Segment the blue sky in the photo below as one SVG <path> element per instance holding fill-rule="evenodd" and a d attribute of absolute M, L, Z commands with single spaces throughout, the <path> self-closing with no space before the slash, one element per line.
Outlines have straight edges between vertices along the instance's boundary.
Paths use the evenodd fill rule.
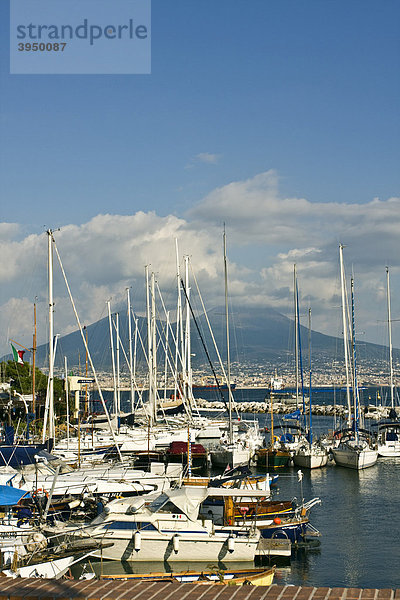
<path fill-rule="evenodd" d="M 8 2 L 0 4 L 1 51 L 0 140 L 1 222 L 18 225 L 4 242 L 23 243 L 29 235 L 40 235 L 46 227 L 84 226 L 98 215 L 133 216 L 139 211 L 154 211 L 160 219 L 172 216 L 205 231 L 220 228 L 224 220 L 232 230 L 231 255 L 243 280 L 260 286 L 264 269 L 276 270 L 286 255 L 289 264 L 296 248 L 303 257 L 306 247 L 318 247 L 317 255 L 332 253 L 332 264 L 336 270 L 338 241 L 349 242 L 359 233 L 355 214 L 370 227 L 370 243 L 374 235 L 372 199 L 379 198 L 393 225 L 399 207 L 388 199 L 399 196 L 399 31 L 400 3 L 396 0 L 324 0 L 217 0 L 152 0 L 152 75 L 9 75 Z M 260 185 L 259 175 L 269 172 L 268 193 L 257 200 L 264 209 L 271 192 L 277 202 L 273 219 L 262 209 L 265 237 L 253 231 L 258 222 L 257 204 L 253 204 L 253 224 L 241 229 L 238 208 L 247 202 L 245 197 L 212 213 L 226 193 Z M 285 232 L 286 208 L 280 215 L 283 235 L 268 239 L 280 203 L 289 198 L 306 199 L 308 224 L 302 221 L 302 242 Z M 396 240 L 384 233 L 388 245 L 371 253 L 377 269 L 389 262 L 396 275 L 399 264 Z M 367 263 L 368 228 L 351 250 L 363 276 L 372 275 Z M 323 240 L 312 240 L 313 229 L 324 230 Z M 326 213 L 339 215 L 331 228 Z M 376 329 L 371 324 L 370 337 L 379 341 Z M 365 316 L 377 320 L 366 304 Z M 282 284 L 274 301 L 286 287 Z"/>

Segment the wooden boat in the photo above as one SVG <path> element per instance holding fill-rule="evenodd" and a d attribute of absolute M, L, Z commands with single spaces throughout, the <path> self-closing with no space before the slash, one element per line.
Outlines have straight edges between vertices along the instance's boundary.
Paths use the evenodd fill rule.
<path fill-rule="evenodd" d="M 275 572 L 275 567 L 267 569 L 263 568 L 258 568 L 239 570 L 224 570 L 214 569 L 207 571 L 189 571 L 177 573 L 135 573 L 137 574 L 129 573 L 113 575 L 102 575 L 100 579 L 109 580 L 118 580 L 162 582 L 174 582 L 198 584 L 241 585 L 246 585 L 271 586 Z"/>

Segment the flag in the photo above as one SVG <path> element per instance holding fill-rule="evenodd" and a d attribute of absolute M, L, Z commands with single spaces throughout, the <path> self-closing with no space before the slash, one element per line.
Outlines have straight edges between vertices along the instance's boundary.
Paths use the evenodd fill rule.
<path fill-rule="evenodd" d="M 18 363 L 19 364 L 24 364 L 23 357 L 25 351 L 21 350 L 17 350 L 11 343 L 11 346 L 13 354 L 14 361 Z"/>

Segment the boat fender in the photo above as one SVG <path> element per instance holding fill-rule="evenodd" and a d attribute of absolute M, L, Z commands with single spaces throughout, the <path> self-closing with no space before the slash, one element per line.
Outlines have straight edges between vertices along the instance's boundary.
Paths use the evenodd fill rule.
<path fill-rule="evenodd" d="M 134 548 L 136 552 L 139 552 L 141 549 L 141 533 L 138 531 L 136 531 L 134 535 Z"/>
<path fill-rule="evenodd" d="M 71 509 L 78 507 L 80 505 L 80 501 L 78 500 L 72 500 L 72 501 L 68 503 L 68 507 Z"/>
<path fill-rule="evenodd" d="M 235 541 L 233 537 L 229 536 L 228 539 L 228 550 L 231 554 L 234 550 L 235 544 Z"/>
<path fill-rule="evenodd" d="M 47 546 L 47 540 L 43 534 L 39 532 L 36 532 L 28 538 L 28 541 L 26 545 L 26 550 L 29 552 L 33 552 L 45 549 Z"/>
<path fill-rule="evenodd" d="M 273 519 L 274 524 L 279 525 L 281 524 L 281 519 L 278 517 L 277 517 Z"/>
<path fill-rule="evenodd" d="M 179 537 L 177 534 L 173 536 L 173 548 L 175 553 L 178 553 L 179 549 Z"/>

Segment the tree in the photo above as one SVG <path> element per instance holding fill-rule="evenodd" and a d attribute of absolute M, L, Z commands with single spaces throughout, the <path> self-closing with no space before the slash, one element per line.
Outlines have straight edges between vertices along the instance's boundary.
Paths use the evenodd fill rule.
<path fill-rule="evenodd" d="M 32 394 L 32 367 L 25 361 L 23 365 L 9 359 L 9 361 L 1 363 L 1 370 L 4 380 L 11 384 L 11 392 L 15 391 L 20 394 Z M 40 369 L 35 368 L 35 394 L 38 404 L 44 404 L 46 397 L 48 378 Z M 64 394 L 64 380 L 54 377 L 54 399 L 63 398 Z M 57 411 L 57 400 L 54 405 Z"/>

